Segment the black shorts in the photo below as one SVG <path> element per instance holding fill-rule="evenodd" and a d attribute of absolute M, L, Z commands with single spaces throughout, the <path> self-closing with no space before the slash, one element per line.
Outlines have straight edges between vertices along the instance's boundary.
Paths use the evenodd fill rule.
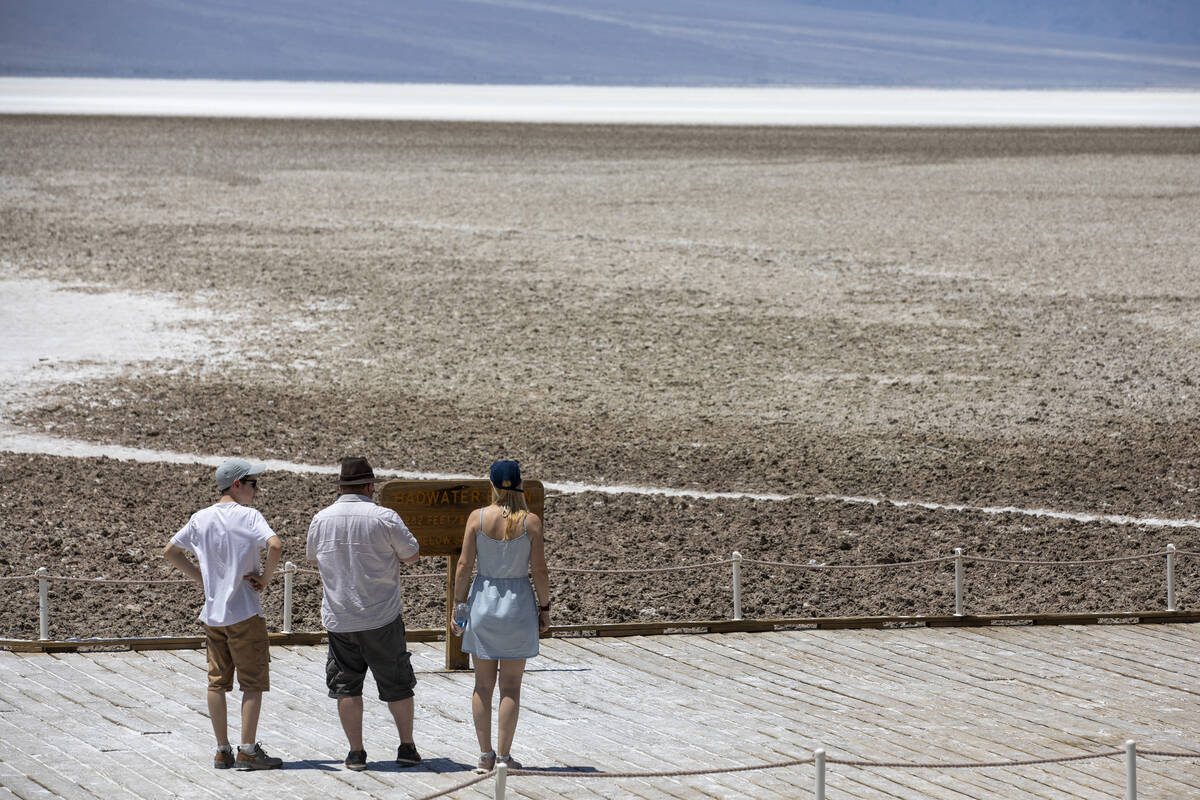
<path fill-rule="evenodd" d="M 326 678 L 330 698 L 361 697 L 366 672 L 369 667 L 376 683 L 381 701 L 390 702 L 413 697 L 416 680 L 410 661 L 410 654 L 407 650 L 402 616 L 398 616 L 393 622 L 376 629 L 346 633 L 328 632 L 328 651 L 326 669 Z"/>

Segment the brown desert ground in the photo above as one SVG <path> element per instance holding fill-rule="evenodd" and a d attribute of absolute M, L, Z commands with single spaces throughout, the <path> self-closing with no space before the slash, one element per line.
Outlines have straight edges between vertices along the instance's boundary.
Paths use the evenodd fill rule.
<path fill-rule="evenodd" d="M 194 324 L 209 344 L 201 353 L 130 364 L 104 377 L 64 380 L 8 405 L 4 425 L 24 432 L 156 450 L 334 465 L 341 455 L 364 454 L 382 469 L 483 475 L 493 458 L 518 458 L 527 476 L 546 481 L 788 495 L 788 501 L 551 492 L 545 511 L 557 624 L 729 617 L 729 567 L 629 575 L 561 572 L 562 568 L 635 569 L 725 560 L 733 550 L 762 561 L 850 565 L 920 560 L 954 552 L 1032 560 L 1097 559 L 1200 547 L 1200 529 L 843 502 L 831 497 L 865 497 L 1180 520 L 1200 520 L 1200 223 L 1200 132 L 1194 129 L 900 129 L 664 127 L 29 117 L 0 117 L 0 277 L 48 278 L 75 292 L 150 292 L 215 316 Z M 41 565 L 60 576 L 147 580 L 172 577 L 160 549 L 195 509 L 215 499 L 211 467 L 0 452 L 0 577 L 28 575 Z M 950 564 L 897 569 L 821 572 L 748 565 L 743 603 L 747 617 L 947 613 L 954 610 Z M 1147 611 L 1166 607 L 1162 559 L 1070 567 L 970 565 L 967 606 L 972 612 Z M 190 585 L 53 583 L 53 637 L 194 634 L 200 594 Z M 331 476 L 272 472 L 259 505 L 298 564 L 310 516 L 333 498 Z M 0 637 L 37 638 L 35 582 L 1 582 Z M 439 624 L 442 582 L 418 577 L 405 589 L 412 628 Z M 311 574 L 297 578 L 296 630 L 319 629 L 319 589 Z M 1200 607 L 1200 558 L 1183 556 L 1178 566 L 1180 608 Z M 267 591 L 268 623 L 279 629 L 279 584 Z M 445 571 L 439 557 L 412 567 L 418 576 Z"/>

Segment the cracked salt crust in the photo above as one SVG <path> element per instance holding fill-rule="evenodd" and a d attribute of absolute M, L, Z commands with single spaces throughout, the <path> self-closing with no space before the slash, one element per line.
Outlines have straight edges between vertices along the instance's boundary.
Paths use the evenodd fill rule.
<path fill-rule="evenodd" d="M 16 406 L 27 403 L 59 384 L 117 374 L 130 366 L 163 360 L 195 362 L 220 360 L 221 342 L 215 342 L 211 329 L 224 318 L 205 307 L 188 307 L 165 295 L 102 290 L 88 284 L 64 284 L 40 278 L 17 277 L 10 274 L 0 279 L 0 417 Z"/>

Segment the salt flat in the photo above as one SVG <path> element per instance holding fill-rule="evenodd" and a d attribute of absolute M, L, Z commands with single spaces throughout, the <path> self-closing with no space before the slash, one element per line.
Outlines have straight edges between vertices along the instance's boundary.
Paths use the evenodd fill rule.
<path fill-rule="evenodd" d="M 1200 719 L 1196 706 L 1200 625 L 1104 626 L 828 631 L 543 640 L 543 655 L 530 663 L 514 755 L 543 774 L 509 776 L 509 797 L 730 798 L 809 795 L 815 778 L 812 764 L 704 776 L 620 778 L 603 774 L 743 767 L 804 759 L 823 746 L 831 759 L 913 764 L 1014 761 L 1109 753 L 1133 738 L 1141 750 L 1196 751 Z M 426 764 L 404 771 L 389 761 L 397 742 L 381 703 L 369 702 L 365 727 L 370 770 L 352 774 L 341 767 L 345 746 L 332 703 L 323 694 L 324 647 L 276 647 L 259 736 L 268 750 L 286 760 L 281 772 L 246 774 L 211 769 L 211 732 L 203 711 L 203 651 L 98 652 L 75 654 L 0 654 L 0 797 L 151 798 L 252 795 L 306 798 L 386 798 L 427 796 L 469 780 L 475 756 L 469 713 L 470 673 L 445 672 L 440 643 L 412 645 L 417 676 L 417 740 Z M 1080 800 L 1121 797 L 1125 786 L 1123 758 L 1114 755 L 1064 763 L 960 769 L 827 766 L 829 798 L 1048 798 Z M 1141 797 L 1200 798 L 1200 759 L 1147 756 L 1137 760 Z M 491 797 L 494 785 L 489 781 L 454 792 L 453 797 Z M 589 777 L 555 776 L 564 770 L 592 773 Z"/>
<path fill-rule="evenodd" d="M 997 90 L 908 88 L 708 87 L 547 86 L 261 81 L 0 77 L 0 113 L 367 120 L 430 120 L 486 122 L 707 125 L 1002 126 L 1192 126 L 1200 124 L 1200 92 L 1174 89 L 1126 90 Z"/>

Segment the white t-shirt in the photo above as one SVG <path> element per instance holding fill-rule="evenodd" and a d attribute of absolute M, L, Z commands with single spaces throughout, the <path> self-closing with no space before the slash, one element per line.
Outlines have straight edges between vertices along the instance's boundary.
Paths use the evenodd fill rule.
<path fill-rule="evenodd" d="M 196 555 L 203 580 L 206 601 L 198 618 L 207 625 L 215 627 L 231 625 L 262 613 L 260 595 L 243 576 L 260 571 L 260 553 L 274 533 L 258 510 L 232 502 L 219 502 L 195 513 L 184 527 L 172 537 L 171 543 Z"/>
<path fill-rule="evenodd" d="M 316 514 L 310 526 L 307 539 L 307 558 L 317 562 L 323 585 L 322 623 L 327 630 L 344 633 L 375 629 L 392 622 L 403 610 L 401 586 L 401 562 L 419 552 L 419 544 L 396 512 L 378 505 L 364 495 L 344 494 L 334 503 Z"/>

